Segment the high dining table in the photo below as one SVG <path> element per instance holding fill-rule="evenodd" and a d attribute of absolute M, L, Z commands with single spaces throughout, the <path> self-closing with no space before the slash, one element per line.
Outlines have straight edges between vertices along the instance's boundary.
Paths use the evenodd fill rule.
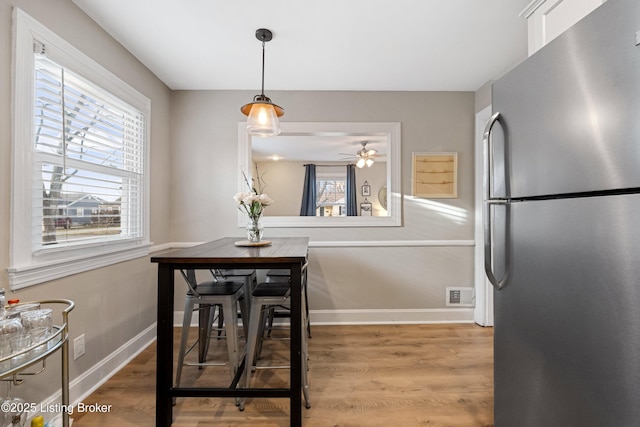
<path fill-rule="evenodd" d="M 235 245 L 243 239 L 227 237 L 192 247 L 172 251 L 151 257 L 151 262 L 158 263 L 158 278 L 156 391 L 156 426 L 171 426 L 173 419 L 173 399 L 179 397 L 265 397 L 290 399 L 290 426 L 302 426 L 302 335 L 301 294 L 302 280 L 302 269 L 307 259 L 308 249 L 308 237 L 269 238 L 270 245 L 248 247 Z M 291 295 L 290 380 L 288 388 L 237 388 L 244 366 L 244 361 L 239 371 L 228 387 L 205 388 L 173 387 L 173 337 L 174 287 L 175 271 L 180 269 L 289 269 L 291 276 Z"/>

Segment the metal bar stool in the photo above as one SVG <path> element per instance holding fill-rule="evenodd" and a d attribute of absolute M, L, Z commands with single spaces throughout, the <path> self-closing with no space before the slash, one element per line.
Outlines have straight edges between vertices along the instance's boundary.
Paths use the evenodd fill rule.
<path fill-rule="evenodd" d="M 252 291 L 257 285 L 257 277 L 255 269 L 219 269 L 214 271 L 215 276 L 221 280 L 242 281 L 245 283 L 244 289 L 245 295 L 251 295 Z M 248 308 L 250 304 L 250 298 L 248 298 L 247 304 Z"/>
<path fill-rule="evenodd" d="M 255 269 L 217 269 L 212 271 L 212 273 L 218 280 L 244 281 L 244 294 L 250 296 L 253 290 L 257 285 L 257 277 Z M 224 311 L 220 311 L 218 317 L 218 335 L 221 334 L 224 318 Z M 246 304 L 247 312 L 248 313 L 250 309 L 251 300 L 248 296 L 245 300 Z M 246 332 L 248 327 L 243 321 L 243 326 Z"/>
<path fill-rule="evenodd" d="M 207 362 L 206 360 L 216 308 L 218 309 L 219 315 L 224 312 L 235 313 L 239 305 L 244 325 L 246 322 L 248 312 L 244 290 L 244 283 L 228 281 L 210 281 L 197 283 L 195 270 L 181 270 L 182 275 L 186 282 L 189 289 L 186 295 L 182 331 L 177 364 L 176 377 L 176 387 L 180 386 L 182 370 L 182 366 L 219 366 L 229 364 L 232 379 L 237 372 L 241 358 L 238 336 L 238 316 L 229 316 L 224 322 L 225 335 L 229 360 L 225 362 Z M 189 330 L 194 309 L 199 311 L 200 318 L 199 323 L 199 336 L 197 341 L 187 348 Z M 199 352 L 198 363 L 184 363 L 185 356 L 197 345 L 199 345 Z M 194 308 L 197 303 L 198 309 Z M 245 325 L 245 336 L 247 331 Z"/>
<path fill-rule="evenodd" d="M 249 326 L 246 343 L 245 368 L 243 374 L 245 387 L 249 389 L 251 380 L 251 372 L 255 369 L 289 368 L 287 366 L 280 366 L 260 367 L 255 363 L 260 353 L 261 344 L 265 323 L 265 318 L 263 314 L 270 311 L 275 307 L 280 306 L 290 308 L 290 301 L 291 285 L 289 280 L 285 281 L 275 281 L 258 284 L 252 293 L 251 309 L 249 317 Z M 303 327 L 302 340 L 302 385 L 306 408 L 310 408 L 308 376 L 308 348 L 306 331 Z M 303 266 L 302 295 L 302 320 L 304 326 L 308 323 L 306 301 L 306 271 L 307 263 Z M 244 411 L 244 399 L 240 399 L 239 409 Z"/>
<path fill-rule="evenodd" d="M 290 270 L 286 269 L 270 269 L 266 274 L 266 279 L 267 283 L 276 282 L 290 282 Z M 307 320 L 306 326 L 307 332 L 307 337 L 311 339 L 311 327 L 309 319 L 309 312 L 308 297 L 305 291 L 304 296 L 305 312 Z M 276 309 L 269 311 L 268 334 L 270 334 L 274 319 L 276 315 Z M 307 270 L 306 267 L 303 271 L 303 280 L 306 285 L 307 279 Z"/>

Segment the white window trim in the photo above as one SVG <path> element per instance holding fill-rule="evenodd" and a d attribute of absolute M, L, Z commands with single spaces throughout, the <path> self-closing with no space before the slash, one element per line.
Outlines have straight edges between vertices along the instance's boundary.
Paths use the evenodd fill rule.
<path fill-rule="evenodd" d="M 17 7 L 13 10 L 13 74 L 12 95 L 13 117 L 12 140 L 12 179 L 10 241 L 9 286 L 13 290 L 148 255 L 150 246 L 149 207 L 149 136 L 150 100 Z M 94 83 L 137 108 L 145 115 L 144 188 L 142 238 L 97 245 L 90 248 L 85 247 L 71 248 L 67 250 L 33 254 L 31 242 L 32 173 L 24 173 L 32 170 L 33 94 L 34 63 L 33 48 L 34 39 L 45 43 L 47 51 L 52 53 L 61 63 L 80 75 L 89 76 Z"/>

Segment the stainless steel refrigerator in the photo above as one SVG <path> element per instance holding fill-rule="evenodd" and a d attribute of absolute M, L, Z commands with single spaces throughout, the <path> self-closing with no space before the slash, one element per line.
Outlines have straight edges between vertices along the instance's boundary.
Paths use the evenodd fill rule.
<path fill-rule="evenodd" d="M 494 286 L 495 356 L 495 427 L 640 427 L 640 45 L 640 0 L 609 0 L 584 19 L 493 84 L 493 116 L 485 133 L 485 254 L 487 275 Z"/>

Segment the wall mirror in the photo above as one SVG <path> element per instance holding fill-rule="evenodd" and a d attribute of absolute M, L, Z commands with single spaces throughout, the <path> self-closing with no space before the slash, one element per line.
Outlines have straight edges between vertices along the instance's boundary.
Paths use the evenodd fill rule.
<path fill-rule="evenodd" d="M 401 226 L 401 177 L 400 172 L 401 128 L 398 122 L 281 122 L 281 135 L 267 138 L 255 137 L 246 133 L 246 124 L 242 121 L 238 124 L 239 162 L 238 191 L 247 191 L 243 173 L 251 180 L 259 177 L 265 191 L 275 202 L 266 209 L 262 221 L 266 227 L 348 227 Z M 307 163 L 315 165 L 316 193 L 313 197 L 315 201 L 315 215 L 311 216 L 311 207 L 304 217 L 301 213 L 306 167 Z M 363 167 L 355 167 L 355 182 L 357 214 L 346 215 L 345 198 L 345 185 L 348 164 L 356 164 L 362 157 Z M 238 226 L 246 226 L 246 215 L 238 212 Z"/>

